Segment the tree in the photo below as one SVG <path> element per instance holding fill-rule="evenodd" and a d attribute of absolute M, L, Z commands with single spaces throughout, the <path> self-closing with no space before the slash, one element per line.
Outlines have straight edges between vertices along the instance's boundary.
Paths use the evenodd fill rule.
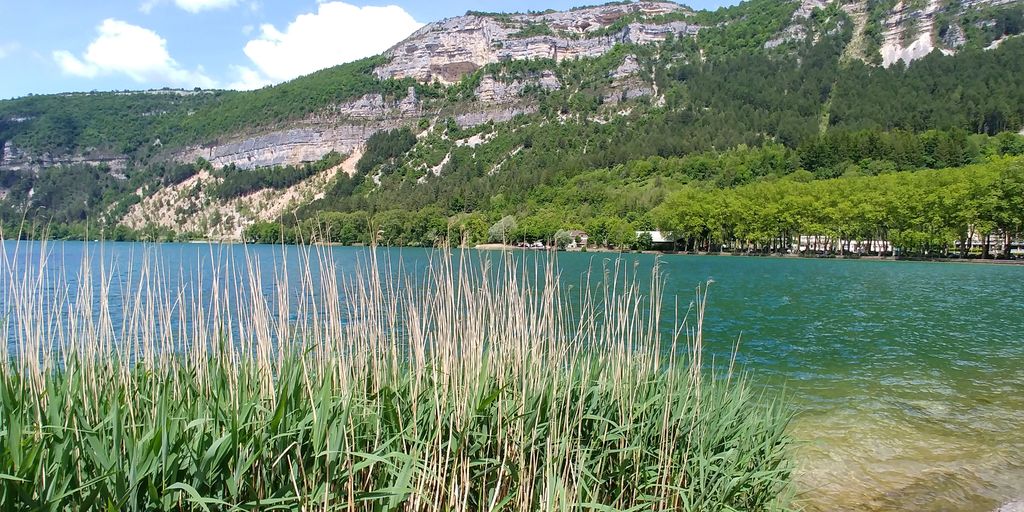
<path fill-rule="evenodd" d="M 634 244 L 634 249 L 640 251 L 646 251 L 650 250 L 653 246 L 653 238 L 650 232 L 646 231 L 642 231 L 636 236 L 636 240 Z"/>
<path fill-rule="evenodd" d="M 467 246 L 474 246 L 488 241 L 488 226 L 485 219 L 481 213 L 473 213 L 471 214 L 461 214 L 453 217 L 452 222 L 460 237 L 459 244 Z"/>
<path fill-rule="evenodd" d="M 575 240 L 568 230 L 558 230 L 554 236 L 554 241 L 556 245 L 559 250 L 563 250 L 567 248 L 570 244 L 574 243 Z"/>
<path fill-rule="evenodd" d="M 511 235 L 517 230 L 517 224 L 514 216 L 509 215 L 504 217 L 490 227 L 488 231 L 488 238 L 490 242 L 496 242 L 507 243 L 510 239 Z"/>

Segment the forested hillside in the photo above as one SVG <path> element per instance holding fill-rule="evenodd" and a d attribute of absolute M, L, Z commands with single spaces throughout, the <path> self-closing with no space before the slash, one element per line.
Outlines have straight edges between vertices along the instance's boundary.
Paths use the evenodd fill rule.
<path fill-rule="evenodd" d="M 513 51 L 522 38 L 547 38 L 570 49 L 614 37 L 622 39 L 598 56 L 573 58 L 517 57 L 468 69 L 455 82 L 380 75 L 396 62 L 391 54 L 324 70 L 282 85 L 251 92 L 106 93 L 32 97 L 0 103 L 0 143 L 5 147 L 0 213 L 7 237 L 21 228 L 30 237 L 44 226 L 63 237 L 116 233 L 119 238 L 227 237 L 272 242 L 318 239 L 339 243 L 369 243 L 372 234 L 391 244 L 432 245 L 443 239 L 481 244 L 497 222 L 516 240 L 555 240 L 558 232 L 583 228 L 609 247 L 633 247 L 638 229 L 674 233 L 684 249 L 774 250 L 806 234 L 888 240 L 910 253 L 956 252 L 977 235 L 1008 239 L 1019 237 L 1024 211 L 1017 199 L 1024 142 L 1024 43 L 1020 2 L 961 5 L 950 2 L 934 17 L 936 49 L 925 56 L 881 67 L 873 56 L 899 26 L 885 20 L 894 7 L 883 2 L 811 3 L 753 0 L 716 12 L 696 12 L 666 4 L 614 4 L 622 16 L 598 29 L 572 33 L 574 12 L 537 15 L 472 14 L 466 21 L 509 27 L 503 51 Z M 267 190 L 287 191 L 306 185 L 284 208 L 243 208 L 224 216 L 222 205 Z M 320 153 L 295 156 L 295 163 L 260 165 L 280 147 L 309 145 Z M 145 216 L 171 197 L 191 205 L 170 216 Z M 911 206 L 892 209 L 896 198 L 924 198 Z M 796 211 L 834 212 L 814 220 Z M 235 139 L 256 150 L 235 154 Z M 955 204 L 959 211 L 940 213 L 938 204 Z M 963 41 L 942 37 L 955 26 Z M 974 199 L 946 194 L 953 187 Z M 336 145 L 324 137 L 338 132 Z"/>

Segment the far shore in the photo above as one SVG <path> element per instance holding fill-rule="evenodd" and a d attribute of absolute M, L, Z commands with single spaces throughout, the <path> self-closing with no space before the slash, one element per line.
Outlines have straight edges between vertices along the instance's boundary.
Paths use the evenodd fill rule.
<path fill-rule="evenodd" d="M 870 255 L 808 254 L 782 253 L 753 253 L 670 251 L 646 250 L 647 251 L 622 250 L 599 247 L 588 247 L 585 252 L 579 248 L 562 250 L 558 252 L 583 253 L 626 253 L 671 256 L 677 255 L 686 256 L 721 256 L 750 257 L 780 259 L 864 260 L 869 261 L 954 263 L 1010 265 L 1024 265 L 1024 257 L 1016 259 L 939 257 L 901 257 Z M 198 239 L 183 241 L 122 241 L 126 243 L 159 243 L 215 244 L 238 245 L 283 245 L 252 243 L 233 238 L 222 239 Z M 460 248 L 487 251 L 504 251 L 511 250 L 533 252 L 545 252 L 553 250 L 547 247 L 543 248 L 522 247 L 497 243 L 487 243 L 473 246 L 460 246 Z M 332 247 L 370 247 L 364 244 L 347 244 L 331 242 L 316 242 L 309 245 Z M 425 248 L 409 246 L 393 246 L 393 248 Z M 85 241 L 95 243 L 104 241 L 104 240 Z M 82 241 L 80 240 L 60 240 L 64 241 Z M 299 245 L 290 243 L 285 245 Z"/>
<path fill-rule="evenodd" d="M 1024 259 L 964 258 L 950 257 L 901 257 L 870 255 L 829 255 L 785 253 L 752 253 L 668 251 L 649 250 L 645 251 L 623 250 L 588 247 L 585 252 L 579 249 L 568 249 L 558 252 L 591 253 L 627 253 L 676 256 L 726 256 L 784 259 L 858 260 L 898 262 L 972 263 L 980 264 L 1024 265 Z M 481 250 L 551 251 L 550 247 L 545 249 L 515 246 L 498 243 L 488 243 L 466 248 Z"/>

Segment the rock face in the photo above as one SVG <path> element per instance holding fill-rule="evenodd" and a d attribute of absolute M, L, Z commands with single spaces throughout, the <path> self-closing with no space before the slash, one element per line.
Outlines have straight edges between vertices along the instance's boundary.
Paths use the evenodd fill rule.
<path fill-rule="evenodd" d="M 1014 501 L 1005 504 L 994 512 L 1024 512 L 1024 501 Z"/>
<path fill-rule="evenodd" d="M 545 91 L 557 90 L 561 88 L 561 84 L 554 71 L 545 71 L 540 74 L 526 79 L 516 79 L 510 82 L 498 80 L 492 75 L 487 75 L 482 77 L 479 85 L 474 92 L 477 99 L 483 102 L 496 103 L 509 103 L 517 101 L 528 87 L 536 87 Z"/>
<path fill-rule="evenodd" d="M 793 14 L 793 19 L 802 18 L 806 19 L 810 17 L 814 9 L 826 7 L 830 2 L 829 0 L 802 0 L 800 5 Z"/>
<path fill-rule="evenodd" d="M 53 155 L 46 153 L 35 155 L 22 150 L 14 145 L 11 141 L 7 141 L 2 148 L 2 155 L 0 155 L 0 171 L 38 171 L 49 167 L 73 165 L 107 165 L 111 171 L 118 172 L 123 171 L 128 163 L 128 159 L 125 155 L 86 154 L 64 155 Z"/>
<path fill-rule="evenodd" d="M 163 189 L 133 205 L 121 220 L 121 224 L 138 229 L 148 226 L 157 226 L 178 231 L 200 232 L 212 239 L 239 240 L 245 228 L 257 221 L 270 221 L 292 213 L 301 205 L 324 196 L 324 192 L 335 175 L 342 172 L 352 174 L 361 154 L 357 149 L 341 164 L 285 189 L 264 189 L 245 196 L 224 201 L 208 196 L 209 187 L 219 183 L 219 179 L 204 170 L 180 183 Z"/>
<path fill-rule="evenodd" d="M 614 79 L 619 80 L 632 76 L 640 71 L 640 65 L 635 55 L 630 54 L 626 56 L 622 64 L 610 73 L 610 77 Z"/>
<path fill-rule="evenodd" d="M 799 41 L 805 39 L 807 36 L 807 30 L 805 26 L 801 24 L 793 24 L 784 29 L 781 34 L 765 42 L 764 47 L 767 49 L 771 49 L 792 41 Z"/>
<path fill-rule="evenodd" d="M 888 14 L 883 26 L 883 41 L 881 48 L 882 65 L 887 67 L 901 60 L 908 64 L 914 60 L 923 57 L 937 48 L 947 55 L 966 44 L 966 38 L 963 28 L 956 21 L 956 17 L 969 10 L 1021 3 L 1021 0 L 967 0 L 956 3 L 951 3 L 940 0 L 927 0 L 923 7 L 915 8 L 913 3 L 906 0 L 901 0 Z M 944 14 L 953 19 L 948 26 L 942 27 L 937 26 L 938 19 Z M 943 36 L 939 38 L 940 28 L 945 30 Z"/>
<path fill-rule="evenodd" d="M 935 21 L 935 16 L 942 6 L 941 0 L 929 0 L 924 9 L 912 9 L 907 2 L 901 0 L 893 10 L 886 22 L 886 27 L 883 34 L 884 40 L 880 51 L 882 56 L 882 65 L 887 67 L 901 60 L 907 63 L 925 56 L 935 48 L 932 33 Z"/>
<path fill-rule="evenodd" d="M 630 100 L 646 96 L 654 96 L 655 90 L 641 79 L 642 68 L 636 56 L 631 54 L 626 56 L 620 66 L 608 73 L 612 81 L 611 87 L 603 97 L 603 103 L 614 106 L 622 101 Z"/>
<path fill-rule="evenodd" d="M 470 15 L 448 19 L 427 25 L 387 52 L 390 62 L 377 68 L 375 72 L 380 78 L 400 78 L 411 77 L 423 82 L 438 81 L 450 84 L 485 65 L 508 60 L 551 59 L 557 61 L 602 55 L 618 43 L 644 44 L 664 40 L 668 37 L 692 36 L 698 32 L 699 26 L 679 20 L 658 22 L 655 17 L 669 14 L 689 14 L 688 8 L 670 2 L 640 2 L 631 4 L 599 6 L 564 12 L 515 15 Z M 628 16 L 651 21 L 637 21 L 610 32 L 609 27 Z M 537 32 L 536 27 L 543 27 L 538 35 L 520 36 Z"/>
<path fill-rule="evenodd" d="M 953 23 L 947 28 L 945 33 L 942 38 L 942 42 L 946 47 L 956 49 L 960 48 L 966 44 L 966 36 L 963 29 L 959 24 Z"/>
<path fill-rule="evenodd" d="M 386 101 L 381 94 L 368 94 L 349 102 L 337 104 L 321 112 L 317 117 L 324 118 L 331 118 L 375 120 L 398 118 L 416 117 L 420 115 L 421 111 L 420 103 L 414 87 L 410 87 L 407 91 L 406 96 L 396 101 Z"/>
<path fill-rule="evenodd" d="M 296 127 L 255 136 L 244 137 L 232 141 L 191 148 L 174 156 L 177 161 L 193 161 L 200 157 L 206 159 L 216 168 L 232 165 L 242 169 L 300 164 L 315 161 L 332 151 L 350 154 L 362 147 L 363 143 L 375 132 L 414 124 L 418 117 L 397 114 L 393 117 L 380 117 L 369 120 L 331 118 L 322 116 Z M 471 127 L 489 122 L 505 122 L 520 114 L 534 113 L 537 109 L 535 105 L 496 102 L 480 104 L 480 108 L 452 116 L 461 128 Z M 544 83 L 539 79 L 538 84 Z"/>
<path fill-rule="evenodd" d="M 177 156 L 178 160 L 192 161 L 201 156 L 218 168 L 231 165 L 244 169 L 273 166 L 298 164 L 317 160 L 329 152 L 351 153 L 376 131 L 396 128 L 419 118 L 422 113 L 420 103 L 414 88 L 410 87 L 403 99 L 389 102 L 379 94 L 367 94 L 353 101 L 336 105 L 323 111 L 292 128 L 187 150 Z"/>
<path fill-rule="evenodd" d="M 217 168 L 232 165 L 244 169 L 295 164 L 317 160 L 331 151 L 350 153 L 367 139 L 373 132 L 394 127 L 394 124 L 344 124 L 346 125 L 326 126 L 320 125 L 290 129 L 212 146 L 192 149 L 181 156 L 180 160 L 192 161 L 200 157 L 209 161 Z"/>
<path fill-rule="evenodd" d="M 461 128 L 472 127 L 492 121 L 496 123 L 505 122 L 511 120 L 517 115 L 530 114 L 534 113 L 538 110 L 536 105 L 521 105 L 503 106 L 499 105 L 495 108 L 491 108 L 464 113 L 454 116 L 457 125 Z"/>

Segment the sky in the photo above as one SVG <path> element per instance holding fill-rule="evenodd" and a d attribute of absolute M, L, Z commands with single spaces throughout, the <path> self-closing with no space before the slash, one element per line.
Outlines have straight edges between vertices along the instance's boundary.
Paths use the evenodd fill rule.
<path fill-rule="evenodd" d="M 568 8 L 583 4 L 598 4 L 605 0 L 563 0 L 487 1 L 444 0 L 424 1 L 393 0 L 383 3 L 364 3 L 359 0 L 108 0 L 0 0 L 0 99 L 36 94 L 78 91 L 200 87 L 204 88 L 251 89 L 278 83 L 324 68 L 381 53 L 426 23 L 464 14 L 468 10 L 504 12 Z M 695 8 L 714 8 L 736 0 L 701 0 L 687 3 Z"/>

